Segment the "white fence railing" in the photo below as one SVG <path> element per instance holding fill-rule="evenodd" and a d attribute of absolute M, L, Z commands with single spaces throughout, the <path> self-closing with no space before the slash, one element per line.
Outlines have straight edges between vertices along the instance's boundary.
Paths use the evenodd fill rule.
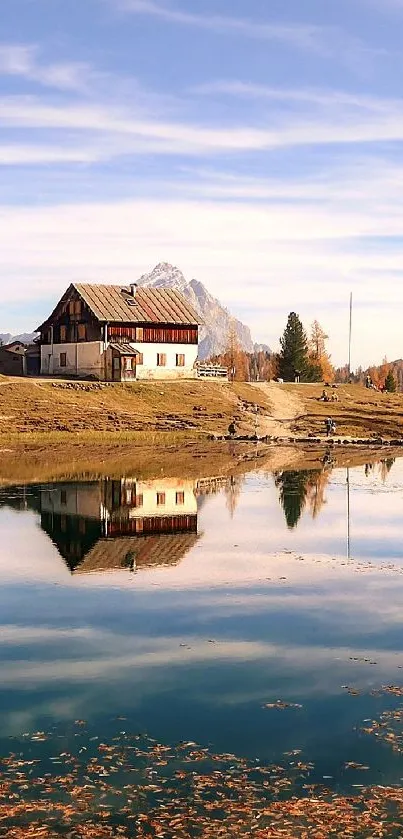
<path fill-rule="evenodd" d="M 207 364 L 199 364 L 197 367 L 197 376 L 200 378 L 211 378 L 228 379 L 228 368 L 217 365 Z"/>

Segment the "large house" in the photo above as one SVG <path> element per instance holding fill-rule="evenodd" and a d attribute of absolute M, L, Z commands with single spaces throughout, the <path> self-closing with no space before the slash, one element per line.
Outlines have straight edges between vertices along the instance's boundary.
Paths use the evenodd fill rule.
<path fill-rule="evenodd" d="M 48 319 L 39 327 L 41 354 L 40 374 L 85 377 L 89 376 L 106 381 L 127 381 L 138 379 L 194 378 L 197 374 L 196 368 L 199 334 L 199 316 L 180 293 L 171 289 L 140 288 L 134 284 L 126 287 L 92 284 L 71 284 Z"/>

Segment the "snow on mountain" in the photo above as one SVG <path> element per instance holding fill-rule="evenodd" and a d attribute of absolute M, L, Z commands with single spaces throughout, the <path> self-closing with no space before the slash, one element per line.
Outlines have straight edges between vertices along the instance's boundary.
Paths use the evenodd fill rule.
<path fill-rule="evenodd" d="M 224 351 L 231 323 L 234 323 L 239 342 L 242 348 L 248 352 L 253 352 L 254 347 L 251 335 L 250 329 L 240 321 L 232 318 L 228 310 L 215 298 L 211 294 L 201 282 L 193 279 L 188 283 L 180 269 L 162 261 L 150 273 L 142 276 L 138 281 L 139 286 L 172 288 L 181 292 L 196 310 L 203 321 L 200 334 L 199 358 L 205 359 Z"/>

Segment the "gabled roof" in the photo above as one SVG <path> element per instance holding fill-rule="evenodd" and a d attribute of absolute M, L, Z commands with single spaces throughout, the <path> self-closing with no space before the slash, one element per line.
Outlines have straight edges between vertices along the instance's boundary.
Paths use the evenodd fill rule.
<path fill-rule="evenodd" d="M 56 313 L 62 303 L 66 302 L 72 290 L 76 291 L 97 319 L 103 323 L 113 322 L 147 324 L 196 325 L 201 322 L 198 314 L 181 293 L 175 290 L 160 288 L 137 288 L 133 297 L 131 286 L 123 287 L 116 285 L 88 284 L 80 284 L 74 283 L 69 288 L 60 301 L 51 316 L 41 325 L 40 329 L 44 328 Z"/>
<path fill-rule="evenodd" d="M 14 353 L 20 355 L 24 355 L 26 351 L 26 346 L 22 342 L 17 340 L 5 345 L 0 345 L 0 349 L 3 351 L 6 351 L 10 353 Z"/>
<path fill-rule="evenodd" d="M 140 355 L 140 351 L 132 347 L 132 345 L 128 343 L 110 343 L 110 347 L 115 350 L 121 355 L 126 356 L 135 356 Z"/>
<path fill-rule="evenodd" d="M 75 574 L 86 574 L 128 568 L 130 564 L 128 555 L 132 555 L 136 568 L 149 568 L 162 566 L 177 565 L 196 544 L 199 538 L 198 533 L 180 533 L 174 534 L 137 537 L 116 538 L 114 539 L 102 538 L 92 547 L 75 570 Z"/>

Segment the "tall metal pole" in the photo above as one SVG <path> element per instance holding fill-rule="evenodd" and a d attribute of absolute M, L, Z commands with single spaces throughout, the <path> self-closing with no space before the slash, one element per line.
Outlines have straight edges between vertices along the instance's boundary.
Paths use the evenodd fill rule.
<path fill-rule="evenodd" d="M 351 534 L 350 511 L 350 471 L 347 466 L 347 478 L 346 482 L 347 486 L 347 558 L 350 559 L 351 555 Z"/>
<path fill-rule="evenodd" d="M 349 342 L 348 365 L 348 376 L 350 380 L 351 373 L 351 355 L 352 333 L 352 315 L 353 299 L 353 295 L 351 292 L 350 296 L 350 300 L 349 321 Z"/>

